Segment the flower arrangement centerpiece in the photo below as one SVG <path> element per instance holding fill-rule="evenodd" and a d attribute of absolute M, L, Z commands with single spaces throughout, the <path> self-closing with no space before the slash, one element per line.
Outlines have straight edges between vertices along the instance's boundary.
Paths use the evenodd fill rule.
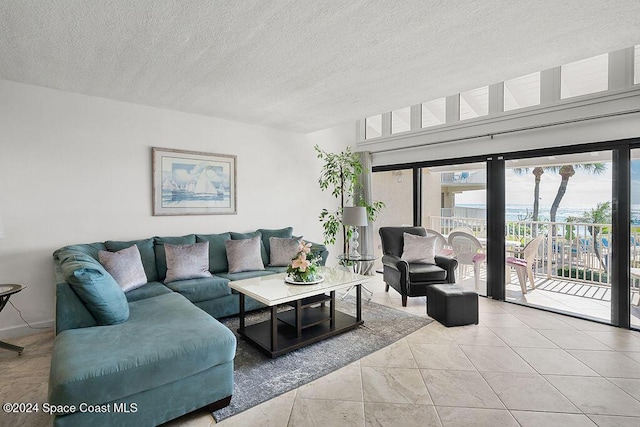
<path fill-rule="evenodd" d="M 311 248 L 312 244 L 301 240 L 298 246 L 296 255 L 293 258 L 287 269 L 288 277 L 287 276 L 288 281 L 298 283 L 317 283 L 323 279 L 319 273 L 319 264 L 318 266 L 319 257 L 312 253 Z"/>

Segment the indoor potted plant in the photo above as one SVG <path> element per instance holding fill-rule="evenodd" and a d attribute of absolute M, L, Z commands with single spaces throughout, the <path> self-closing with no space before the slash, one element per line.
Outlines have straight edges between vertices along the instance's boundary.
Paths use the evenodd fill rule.
<path fill-rule="evenodd" d="M 369 204 L 360 198 L 357 203 L 354 197 L 361 186 L 358 178 L 363 168 L 357 153 L 352 152 L 350 147 L 339 153 L 328 153 L 314 145 L 318 158 L 324 161 L 319 180 L 321 190 L 331 189 L 331 194 L 339 200 L 339 207 L 333 211 L 326 209 L 322 210 L 319 217 L 324 229 L 324 244 L 335 244 L 337 234 L 342 231 L 343 243 L 343 254 L 349 254 L 348 243 L 354 229 L 344 225 L 342 221 L 344 207 L 354 205 L 361 206 L 366 208 L 369 221 L 374 221 L 379 211 L 385 206 L 383 202 L 376 201 Z"/>

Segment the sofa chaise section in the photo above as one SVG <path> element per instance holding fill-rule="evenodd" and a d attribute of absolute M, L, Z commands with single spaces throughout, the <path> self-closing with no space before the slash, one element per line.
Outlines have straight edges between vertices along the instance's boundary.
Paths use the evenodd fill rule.
<path fill-rule="evenodd" d="M 74 405 L 77 409 L 81 403 L 92 405 L 108 405 L 109 412 L 100 414 L 100 424 L 126 426 L 157 425 L 191 411 L 230 398 L 233 391 L 233 362 L 237 341 L 231 331 L 177 293 L 168 293 L 159 296 L 129 303 L 130 315 L 128 321 L 118 324 L 65 330 L 57 336 L 54 346 L 50 379 L 50 402 L 56 405 Z M 95 414 L 79 412 L 56 417 L 55 426 L 85 426 L 95 419 Z M 116 407 L 129 408 L 129 412 L 115 412 Z"/>

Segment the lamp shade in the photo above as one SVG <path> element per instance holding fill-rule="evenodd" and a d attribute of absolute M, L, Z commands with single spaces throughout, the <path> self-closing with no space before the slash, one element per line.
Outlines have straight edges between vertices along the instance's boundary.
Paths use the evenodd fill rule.
<path fill-rule="evenodd" d="M 343 210 L 342 221 L 343 225 L 352 226 L 367 226 L 368 224 L 367 212 L 365 207 L 345 207 Z"/>

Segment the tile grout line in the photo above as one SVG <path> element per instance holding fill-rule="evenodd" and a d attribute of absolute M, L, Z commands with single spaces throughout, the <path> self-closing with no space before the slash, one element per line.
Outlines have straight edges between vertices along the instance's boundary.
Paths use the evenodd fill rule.
<path fill-rule="evenodd" d="M 581 413 L 586 415 L 578 406 L 578 405 L 566 396 L 552 384 L 551 384 L 549 380 L 526 360 L 511 346 L 508 343 L 501 340 L 515 355 L 535 372 L 538 376 L 542 377 L 545 381 L 576 408 Z M 482 372 L 478 370 L 480 375 L 488 386 L 509 412 L 515 420 L 515 416 L 511 412 L 512 410 L 508 408 L 504 402 L 500 397 L 496 391 L 488 382 Z M 565 349 L 561 349 L 572 357 Z M 536 411 L 539 412 L 547 412 L 545 411 Z M 559 412 L 551 412 L 554 413 L 561 413 Z M 499 339 L 501 337 L 497 336 Z M 596 372 L 598 375 L 600 374 Z"/>

